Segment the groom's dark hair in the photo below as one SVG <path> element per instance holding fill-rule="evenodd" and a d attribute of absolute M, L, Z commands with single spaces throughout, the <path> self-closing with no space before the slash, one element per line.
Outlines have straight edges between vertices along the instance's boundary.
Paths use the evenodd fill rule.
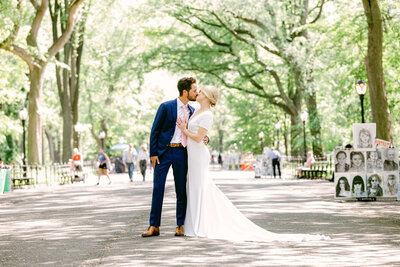
<path fill-rule="evenodd" d="M 188 91 L 189 92 L 192 84 L 196 83 L 196 79 L 193 77 L 182 77 L 178 82 L 177 86 L 179 91 L 179 95 L 182 96 L 184 90 Z"/>

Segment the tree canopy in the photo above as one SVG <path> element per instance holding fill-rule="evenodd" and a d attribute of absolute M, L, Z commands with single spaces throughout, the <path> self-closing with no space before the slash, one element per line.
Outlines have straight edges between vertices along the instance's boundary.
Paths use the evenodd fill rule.
<path fill-rule="evenodd" d="M 169 88 L 178 95 L 175 85 L 167 85 L 164 74 L 177 79 L 184 75 L 197 76 L 200 85 L 215 85 L 220 89 L 221 98 L 215 110 L 215 122 L 210 134 L 211 139 L 210 148 L 217 151 L 233 151 L 261 153 L 262 146 L 276 146 L 279 141 L 281 151 L 290 155 L 302 155 L 304 151 L 302 123 L 299 115 L 306 110 L 309 116 L 305 124 L 307 147 L 321 155 L 330 153 L 336 146 L 352 143 L 352 124 L 360 122 L 360 100 L 354 88 L 355 83 L 361 78 L 369 84 L 364 104 L 366 122 L 377 122 L 378 138 L 391 139 L 396 146 L 400 140 L 399 110 L 400 78 L 399 63 L 400 3 L 394 0 L 349 2 L 344 0 L 280 1 L 196 0 L 184 1 L 172 0 L 114 1 L 110 0 L 92 1 L 37 1 L 7 0 L 0 3 L 0 156 L 9 161 L 22 161 L 22 125 L 18 115 L 23 106 L 29 108 L 28 129 L 28 150 L 31 162 L 67 161 L 73 146 L 80 146 L 86 155 L 95 154 L 101 141 L 98 133 L 105 131 L 107 147 L 123 141 L 139 145 L 148 142 L 151 125 L 158 105 L 164 100 Z M 373 45 L 381 42 L 382 79 L 377 84 L 371 74 L 370 60 L 380 56 L 368 56 Z M 369 2 L 379 9 L 382 39 L 371 39 Z M 42 142 L 47 139 L 44 153 L 48 155 L 42 159 Z M 78 134 L 74 127 L 77 123 L 84 126 Z M 377 98 L 377 93 L 384 93 L 386 98 Z M 278 121 L 283 125 L 278 131 L 275 126 Z M 260 132 L 265 134 L 260 140 Z"/>

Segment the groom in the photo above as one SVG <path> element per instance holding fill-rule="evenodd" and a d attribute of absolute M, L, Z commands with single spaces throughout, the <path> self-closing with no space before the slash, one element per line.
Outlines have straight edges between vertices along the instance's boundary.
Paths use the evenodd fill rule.
<path fill-rule="evenodd" d="M 192 77 L 180 78 L 177 85 L 179 92 L 179 98 L 162 103 L 158 109 L 151 131 L 150 138 L 150 155 L 154 170 L 152 205 L 150 215 L 150 226 L 146 232 L 142 233 L 142 237 L 158 236 L 160 232 L 161 215 L 165 185 L 166 179 L 170 166 L 172 165 L 177 199 L 176 210 L 177 228 L 176 226 L 175 236 L 183 236 L 184 232 L 183 227 L 185 217 L 187 201 L 186 195 L 187 163 L 186 137 L 176 125 L 177 118 L 181 118 L 183 121 L 187 121 L 194 112 L 194 108 L 187 104 L 190 101 L 195 101 L 198 95 L 197 88 L 196 79 Z"/>

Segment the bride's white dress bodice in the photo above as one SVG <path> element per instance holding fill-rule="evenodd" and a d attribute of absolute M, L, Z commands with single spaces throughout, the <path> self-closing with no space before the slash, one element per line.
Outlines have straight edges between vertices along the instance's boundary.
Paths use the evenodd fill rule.
<path fill-rule="evenodd" d="M 327 239 L 326 237 L 318 235 L 288 234 L 278 234 L 270 232 L 256 225 L 243 215 L 214 183 L 211 178 L 208 171 L 210 159 L 210 155 L 207 147 L 202 141 L 198 143 L 188 137 L 187 149 L 188 153 L 187 199 L 187 208 L 184 226 L 185 235 L 237 241 L 292 241 L 315 240 Z M 193 133 L 197 133 L 200 127 L 210 130 L 213 122 L 213 116 L 210 110 L 194 115 L 188 125 L 188 130 Z"/>

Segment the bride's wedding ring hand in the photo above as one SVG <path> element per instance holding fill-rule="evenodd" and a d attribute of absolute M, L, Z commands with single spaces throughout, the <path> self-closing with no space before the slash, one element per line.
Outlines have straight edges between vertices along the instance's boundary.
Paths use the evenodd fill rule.
<path fill-rule="evenodd" d="M 176 124 L 181 130 L 182 132 L 186 127 L 186 122 L 184 121 L 180 118 L 179 117 Z"/>

